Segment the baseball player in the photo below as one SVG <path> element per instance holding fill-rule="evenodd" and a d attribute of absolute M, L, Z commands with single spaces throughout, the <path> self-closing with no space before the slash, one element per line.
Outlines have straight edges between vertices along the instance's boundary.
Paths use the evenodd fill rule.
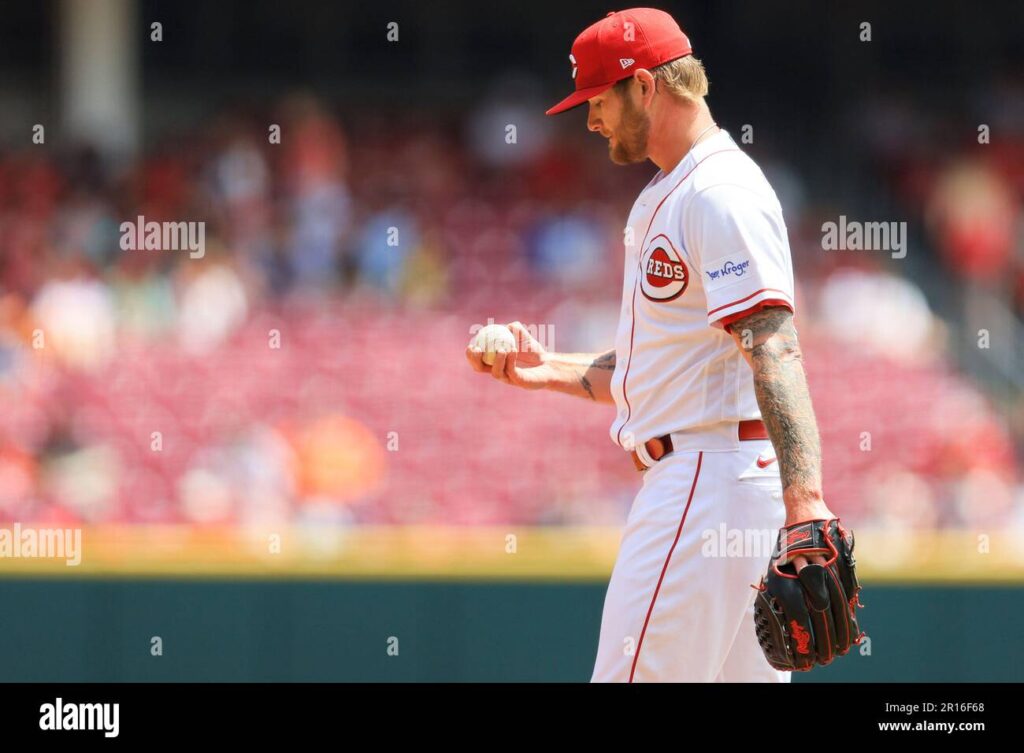
<path fill-rule="evenodd" d="M 660 169 L 638 196 L 625 228 L 622 306 L 614 348 L 602 354 L 548 353 L 518 322 L 508 325 L 517 339 L 517 352 L 497 353 L 491 367 L 483 363 L 481 351 L 471 343 L 466 355 L 474 369 L 521 388 L 553 390 L 616 405 L 610 434 L 643 473 L 642 486 L 631 507 L 606 596 L 592 681 L 662 681 L 787 682 L 792 675 L 769 664 L 754 632 L 755 588 L 773 553 L 756 546 L 759 532 L 836 519 L 823 500 L 819 438 L 794 325 L 794 282 L 787 233 L 778 199 L 759 168 L 714 121 L 705 100 L 708 79 L 686 36 L 670 15 L 656 9 L 638 8 L 609 14 L 577 36 L 570 57 L 576 90 L 547 114 L 589 104 L 588 129 L 606 137 L 611 160 L 620 165 L 650 160 Z M 787 559 L 796 573 L 808 567 L 823 573 L 825 544 Z M 735 553 L 715 538 L 741 536 L 747 548 Z M 832 636 L 824 626 L 817 641 L 828 643 L 828 661 L 833 652 Z M 809 637 L 800 631 L 800 651 L 807 648 Z"/>

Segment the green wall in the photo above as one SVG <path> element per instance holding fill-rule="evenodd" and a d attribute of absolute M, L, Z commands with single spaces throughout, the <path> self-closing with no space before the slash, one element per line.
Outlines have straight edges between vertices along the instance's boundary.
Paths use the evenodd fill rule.
<path fill-rule="evenodd" d="M 0 681 L 588 681 L 595 651 L 605 583 L 571 583 L 272 581 L 225 581 L 0 579 Z M 899 587 L 864 585 L 862 627 L 871 638 L 871 656 L 847 655 L 830 667 L 795 676 L 795 681 L 1019 681 L 1024 678 L 1024 612 L 1018 587 Z M 163 638 L 163 657 L 150 656 L 150 638 Z M 398 637 L 398 656 L 387 656 L 388 636 Z"/>

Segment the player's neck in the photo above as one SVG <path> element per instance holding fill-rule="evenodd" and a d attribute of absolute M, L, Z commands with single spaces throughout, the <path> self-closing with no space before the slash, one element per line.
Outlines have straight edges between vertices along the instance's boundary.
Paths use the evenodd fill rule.
<path fill-rule="evenodd" d="M 651 133 L 648 153 L 649 159 L 666 173 L 671 172 L 690 151 L 698 141 L 703 142 L 719 130 L 715 124 L 706 103 L 701 99 L 697 103 L 673 102 L 670 106 L 671 110 L 661 113 L 662 125 Z"/>

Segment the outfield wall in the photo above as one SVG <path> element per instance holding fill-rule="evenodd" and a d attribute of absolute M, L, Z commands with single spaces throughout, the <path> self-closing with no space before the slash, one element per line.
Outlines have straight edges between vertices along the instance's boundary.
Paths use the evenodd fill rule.
<path fill-rule="evenodd" d="M 431 582 L 309 580 L 87 580 L 22 579 L 0 581 L 0 681 L 587 681 L 596 648 L 604 585 L 597 583 Z M 870 656 L 849 654 L 832 666 L 795 678 L 799 681 L 1020 681 L 1024 676 L 1022 589 L 1013 587 L 865 585 L 862 625 L 871 637 Z M 163 656 L 151 655 L 154 635 L 161 638 Z"/>
<path fill-rule="evenodd" d="M 587 681 L 595 652 L 604 594 L 620 534 L 614 529 L 370 529 L 345 532 L 291 531 L 281 535 L 258 531 L 130 528 L 83 532 L 82 564 L 70 567 L 56 559 L 0 558 L 0 681 Z M 983 538 L 963 532 L 893 538 L 858 533 L 857 553 L 863 586 L 861 624 L 870 639 L 861 650 L 796 681 L 1021 681 L 1024 677 L 1024 612 L 1020 549 L 1013 537 Z M 153 655 L 156 637 L 163 655 Z"/>

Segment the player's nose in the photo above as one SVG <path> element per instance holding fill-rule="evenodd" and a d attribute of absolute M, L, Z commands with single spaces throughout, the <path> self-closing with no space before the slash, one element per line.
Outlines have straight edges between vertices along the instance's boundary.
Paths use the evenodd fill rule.
<path fill-rule="evenodd" d="M 602 129 L 602 124 L 599 118 L 594 117 L 592 113 L 588 117 L 587 127 L 590 131 L 595 132 L 600 132 Z"/>

